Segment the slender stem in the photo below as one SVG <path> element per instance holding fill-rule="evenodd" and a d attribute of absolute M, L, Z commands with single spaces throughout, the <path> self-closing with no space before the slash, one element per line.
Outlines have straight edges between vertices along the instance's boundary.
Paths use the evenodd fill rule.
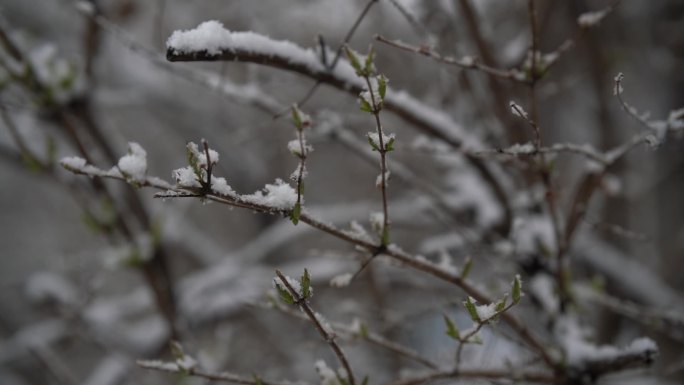
<path fill-rule="evenodd" d="M 406 51 L 426 56 L 434 60 L 445 64 L 452 65 L 465 69 L 478 70 L 491 76 L 522 83 L 526 83 L 526 80 L 521 77 L 516 71 L 496 68 L 483 63 L 477 58 L 469 57 L 457 58 L 449 56 L 445 56 L 425 46 L 416 46 L 408 44 L 398 40 L 389 39 L 381 35 L 375 35 L 375 40 L 393 47 Z"/>
<path fill-rule="evenodd" d="M 349 42 L 364 19 L 374 4 L 380 0 L 369 0 L 364 8 L 355 21 L 336 51 L 333 61 L 329 64 L 326 62 L 323 63 L 328 69 L 330 71 L 334 70 L 341 57 L 344 48 Z M 310 88 L 302 99 L 297 102 L 297 105 L 302 106 L 313 96 L 318 88 L 323 82 L 322 80 L 317 80 L 315 84 Z M 325 44 L 321 44 L 321 51 L 324 58 L 326 54 L 325 52 L 326 48 Z M 274 118 L 278 118 L 288 111 L 284 110 L 274 116 Z M 322 42 L 322 37 L 318 40 Z"/>
<path fill-rule="evenodd" d="M 229 372 L 225 372 L 215 373 L 195 368 L 188 370 L 181 370 L 175 363 L 154 361 L 139 360 L 135 363 L 142 368 L 173 373 L 186 374 L 191 376 L 204 378 L 209 380 L 239 384 L 250 385 L 288 385 L 293 383 L 287 381 L 272 381 L 253 376 L 249 378 Z M 306 385 L 306 383 L 301 384 Z"/>
<path fill-rule="evenodd" d="M 435 264 L 422 258 L 418 258 L 411 255 L 394 245 L 388 245 L 382 253 L 400 262 L 406 266 L 426 273 L 446 282 L 453 284 L 459 287 L 466 293 L 481 303 L 489 303 L 493 302 L 486 295 L 469 282 L 457 275 L 447 271 Z M 520 337 L 530 347 L 541 357 L 548 366 L 556 369 L 558 365 L 548 349 L 538 340 L 528 328 L 512 315 L 504 312 L 501 317 Z M 310 226 L 344 241 L 364 248 L 370 251 L 378 250 L 381 246 L 363 239 L 359 238 L 332 225 L 319 220 L 304 211 L 299 219 Z M 277 209 L 269 206 L 242 201 L 237 197 L 228 197 L 209 194 L 202 197 L 210 200 L 236 207 L 246 208 L 258 212 L 288 214 L 290 210 Z M 141 186 L 151 187 L 176 193 L 200 193 L 200 192 L 176 187 L 158 178 L 148 178 L 137 182 Z M 109 178 L 126 181 L 122 175 L 100 170 L 87 170 L 69 169 L 73 172 L 85 175 Z M 159 194 L 155 196 L 166 198 L 173 198 L 173 195 Z"/>
<path fill-rule="evenodd" d="M 349 385 L 355 385 L 355 378 L 346 356 L 335 340 L 335 335 L 325 327 L 321 323 L 317 315 L 310 306 L 305 298 L 301 296 L 297 289 L 295 290 L 280 270 L 276 270 L 276 274 L 282 283 L 287 289 L 293 297 L 300 308 L 308 317 L 315 326 L 321 336 L 329 345 L 345 370 L 347 374 Z"/>
<path fill-rule="evenodd" d="M 376 95 L 371 84 L 369 77 L 365 77 L 365 79 L 371 99 L 372 105 L 372 113 L 374 117 L 376 125 L 376 130 L 378 134 L 380 160 L 381 168 L 381 186 L 380 184 L 382 199 L 383 217 L 382 238 L 381 242 L 382 246 L 386 246 L 389 241 L 389 214 L 387 196 L 387 164 L 386 157 L 387 151 L 380 119 L 380 110 L 379 106 L 380 100 L 376 99 L 380 96 Z"/>

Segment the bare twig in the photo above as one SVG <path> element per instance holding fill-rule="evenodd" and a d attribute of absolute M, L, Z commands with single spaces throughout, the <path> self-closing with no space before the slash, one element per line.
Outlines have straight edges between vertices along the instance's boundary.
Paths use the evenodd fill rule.
<path fill-rule="evenodd" d="M 478 58 L 469 56 L 460 58 L 448 56 L 444 56 L 427 46 L 416 46 L 408 44 L 398 40 L 389 39 L 381 35 L 375 35 L 375 40 L 393 47 L 425 56 L 442 63 L 456 66 L 465 69 L 477 70 L 492 76 L 525 84 L 527 82 L 523 74 L 516 70 L 508 70 L 495 68 L 481 62 Z"/>
<path fill-rule="evenodd" d="M 438 365 L 417 353 L 415 350 L 388 339 L 379 334 L 366 329 L 362 331 L 356 330 L 351 326 L 337 322 L 329 322 L 335 330 L 341 332 L 342 337 L 354 338 L 358 337 L 369 343 L 391 351 L 399 355 L 414 361 L 432 369 L 437 369 Z M 308 320 L 308 317 L 287 307 L 273 300 L 273 307 L 285 314 L 295 317 L 299 319 Z"/>
<path fill-rule="evenodd" d="M 345 37 L 337 49 L 334 57 L 332 63 L 328 64 L 327 62 L 322 63 L 331 71 L 334 70 L 341 57 L 344 47 L 348 44 L 363 20 L 366 16 L 374 4 L 380 0 L 369 0 L 368 2 L 354 22 L 352 26 L 348 31 Z M 324 82 L 321 80 L 317 80 L 315 84 L 308 91 L 303 98 L 299 100 L 296 104 L 302 106 L 314 95 L 316 90 Z M 321 44 L 321 51 L 324 56 L 327 48 L 325 44 Z M 274 116 L 274 118 L 278 118 L 288 111 L 284 110 Z"/>
<path fill-rule="evenodd" d="M 488 297 L 473 285 L 458 275 L 447 271 L 427 260 L 410 255 L 397 246 L 390 243 L 382 253 L 409 267 L 421 271 L 457 286 L 480 303 L 492 303 Z M 306 212 L 302 212 L 298 219 L 312 227 L 337 238 L 372 251 L 377 250 L 380 246 L 317 219 Z M 557 363 L 549 351 L 533 334 L 527 327 L 516 318 L 508 313 L 504 313 L 501 317 L 550 367 L 556 367 Z M 290 211 L 276 208 L 265 205 L 242 201 L 237 197 L 231 197 L 209 194 L 201 196 L 206 199 L 236 207 L 245 208 L 258 212 L 288 215 Z M 189 194 L 196 194 L 199 198 L 199 192 L 189 189 L 176 187 L 161 179 L 154 177 L 148 177 L 137 182 L 140 186 L 151 187 L 168 191 L 167 193 L 158 194 L 154 196 L 164 198 L 174 198 L 176 193 Z M 117 172 L 103 171 L 91 166 L 85 166 L 85 168 L 67 168 L 72 172 L 85 175 L 115 179 L 126 181 L 124 177 Z"/>
<path fill-rule="evenodd" d="M 188 369 L 182 369 L 176 364 L 172 362 L 166 362 L 142 360 L 139 360 L 135 363 L 142 368 L 147 369 L 188 375 L 203 378 L 214 381 L 248 385 L 288 385 L 293 383 L 289 381 L 275 381 L 263 379 L 259 377 L 247 377 L 229 372 L 225 372 L 215 373 L 196 368 Z M 306 385 L 306 383 L 301 384 Z"/>
<path fill-rule="evenodd" d="M 349 385 L 355 385 L 355 378 L 346 356 L 339 345 L 337 344 L 334 333 L 326 327 L 322 325 L 321 321 L 317 315 L 310 306 L 305 298 L 294 288 L 292 286 L 285 276 L 278 270 L 276 270 L 276 274 L 282 283 L 284 285 L 295 300 L 295 302 L 311 321 L 321 336 L 329 345 L 345 370 L 349 381 Z"/>

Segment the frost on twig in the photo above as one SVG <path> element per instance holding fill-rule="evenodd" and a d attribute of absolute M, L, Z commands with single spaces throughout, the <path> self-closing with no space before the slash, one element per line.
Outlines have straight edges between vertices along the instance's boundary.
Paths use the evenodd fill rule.
<path fill-rule="evenodd" d="M 647 366 L 651 364 L 658 353 L 658 348 L 654 341 L 648 338 L 638 338 L 623 348 L 607 345 L 597 345 L 587 341 L 585 331 L 578 326 L 577 320 L 571 317 L 567 317 L 560 320 L 557 327 L 560 341 L 564 349 L 565 359 L 571 369 L 595 378 L 605 374 L 632 368 Z"/>

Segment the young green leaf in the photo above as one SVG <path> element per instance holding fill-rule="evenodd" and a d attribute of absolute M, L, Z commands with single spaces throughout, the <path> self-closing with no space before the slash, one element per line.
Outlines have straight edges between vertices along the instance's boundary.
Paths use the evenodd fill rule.
<path fill-rule="evenodd" d="M 371 46 L 368 54 L 366 57 L 364 65 L 364 76 L 370 76 L 374 71 L 375 70 L 374 65 L 375 52 L 373 47 Z"/>
<path fill-rule="evenodd" d="M 381 101 L 384 100 L 386 92 L 388 80 L 383 74 L 382 74 L 377 77 L 378 85 L 378 89 Z"/>
<path fill-rule="evenodd" d="M 367 136 L 368 141 L 371 146 L 373 151 L 380 151 L 379 147 L 377 145 L 373 139 L 372 139 L 370 135 Z"/>
<path fill-rule="evenodd" d="M 459 331 L 453 321 L 445 314 L 443 315 L 447 329 L 446 334 L 451 337 L 455 340 L 460 341 L 461 339 Z"/>
<path fill-rule="evenodd" d="M 461 272 L 460 277 L 462 279 L 466 279 L 469 274 L 471 270 L 473 265 L 473 261 L 471 257 L 469 255 L 466 259 L 465 263 Z"/>
<path fill-rule="evenodd" d="M 498 313 L 502 312 L 506 307 L 507 302 L 508 298 L 508 294 L 505 294 L 503 298 L 498 301 L 497 302 L 495 306 L 495 311 Z"/>
<path fill-rule="evenodd" d="M 373 108 L 372 107 L 364 98 L 361 97 L 359 98 L 360 108 L 362 111 L 371 113 L 373 112 Z"/>
<path fill-rule="evenodd" d="M 481 321 L 472 297 L 468 296 L 466 301 L 463 302 L 471 318 L 474 322 L 480 323 Z"/>
<path fill-rule="evenodd" d="M 517 304 L 520 300 L 522 296 L 521 287 L 522 285 L 520 275 L 516 275 L 514 280 L 512 284 L 512 300 L 514 304 Z"/>
<path fill-rule="evenodd" d="M 301 215 L 301 205 L 298 201 L 290 213 L 289 217 L 293 224 L 296 225 L 298 224 L 300 215 Z"/>
<path fill-rule="evenodd" d="M 369 376 L 368 375 L 364 376 L 364 377 L 362 381 L 362 384 L 360 385 L 368 385 L 369 381 Z"/>
<path fill-rule="evenodd" d="M 300 280 L 302 292 L 302 296 L 306 299 L 311 297 L 311 278 L 307 268 L 304 269 L 304 273 L 302 276 Z"/>
<path fill-rule="evenodd" d="M 390 137 L 388 142 L 385 145 L 385 151 L 388 152 L 392 151 L 394 150 L 395 138 L 396 137 Z"/>
<path fill-rule="evenodd" d="M 292 118 L 296 128 L 299 130 L 301 130 L 303 126 L 300 111 L 297 105 L 295 103 L 292 108 Z"/>
<path fill-rule="evenodd" d="M 293 305 L 296 301 L 295 299 L 289 291 L 280 284 L 280 283 L 276 282 L 275 285 L 276 289 L 278 292 L 280 297 L 285 303 Z"/>
<path fill-rule="evenodd" d="M 365 322 L 362 322 L 360 326 L 360 336 L 365 339 L 366 338 L 368 337 L 369 333 L 368 327 Z"/>
<path fill-rule="evenodd" d="M 385 226 L 383 229 L 381 241 L 382 246 L 386 246 L 389 244 L 390 238 L 389 230 L 389 226 Z"/>
<path fill-rule="evenodd" d="M 357 74 L 361 75 L 360 74 L 363 70 L 359 61 L 359 59 L 355 52 L 346 46 L 345 47 L 345 51 L 352 67 L 356 70 Z"/>
<path fill-rule="evenodd" d="M 261 385 L 263 384 L 262 380 L 258 375 L 253 373 L 252 375 L 254 383 L 254 385 Z"/>

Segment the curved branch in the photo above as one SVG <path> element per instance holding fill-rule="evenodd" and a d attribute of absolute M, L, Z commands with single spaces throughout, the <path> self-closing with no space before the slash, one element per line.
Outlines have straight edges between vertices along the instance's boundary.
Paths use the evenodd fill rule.
<path fill-rule="evenodd" d="M 364 89 L 363 82 L 356 75 L 348 61 L 342 61 L 332 70 L 325 66 L 313 50 L 306 49 L 287 41 L 278 41 L 250 32 L 231 32 L 223 30 L 226 35 L 226 43 L 221 49 L 211 51 L 181 44 L 174 44 L 174 37 L 193 32 L 178 32 L 170 38 L 166 56 L 170 62 L 215 61 L 238 61 L 259 64 L 297 73 L 322 83 L 327 84 L 356 96 Z M 390 111 L 427 134 L 442 140 L 458 150 L 468 147 L 481 147 L 480 139 L 466 131 L 443 112 L 426 105 L 402 90 L 393 90 L 388 87 L 387 94 L 382 107 Z M 506 236 L 511 229 L 512 213 L 506 191 L 483 160 L 466 152 L 464 156 L 490 187 L 497 200 L 504 210 L 504 218 L 496 231 Z"/>

